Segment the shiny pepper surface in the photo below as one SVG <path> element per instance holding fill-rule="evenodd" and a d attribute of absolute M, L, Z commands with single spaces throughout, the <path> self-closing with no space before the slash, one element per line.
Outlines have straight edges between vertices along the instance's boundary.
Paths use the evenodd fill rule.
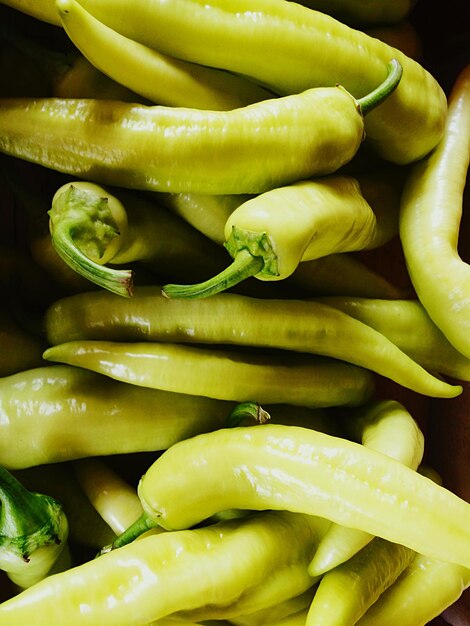
<path fill-rule="evenodd" d="M 359 444 L 300 427 L 264 424 L 250 428 L 223 429 L 180 442 L 162 454 L 141 479 L 139 493 L 148 521 L 172 529 L 192 526 L 218 511 L 232 508 L 261 509 L 284 509 L 322 516 L 338 523 L 357 528 L 425 554 L 466 566 L 470 566 L 470 505 L 452 493 L 397 461 Z"/>

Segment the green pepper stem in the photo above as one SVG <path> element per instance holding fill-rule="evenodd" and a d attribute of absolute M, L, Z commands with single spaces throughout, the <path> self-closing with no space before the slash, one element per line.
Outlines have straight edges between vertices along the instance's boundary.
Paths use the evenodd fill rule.
<path fill-rule="evenodd" d="M 77 273 L 90 281 L 111 292 L 124 297 L 130 297 L 133 293 L 133 282 L 134 272 L 129 269 L 118 269 L 98 264 L 83 254 L 75 244 L 73 238 L 70 228 L 64 224 L 63 227 L 57 226 L 54 230 L 52 242 L 54 248 L 63 261 Z"/>
<path fill-rule="evenodd" d="M 11 551 L 27 561 L 32 553 L 41 546 L 51 543 L 60 543 L 60 528 L 62 509 L 61 505 L 54 499 L 48 496 L 29 491 L 9 472 L 0 465 L 0 548 Z"/>
<path fill-rule="evenodd" d="M 236 285 L 246 279 L 257 274 L 264 267 L 264 259 L 260 256 L 253 256 L 247 249 L 243 249 L 236 254 L 232 263 L 220 273 L 204 282 L 192 285 L 186 285 L 168 284 L 163 286 L 162 293 L 166 298 L 201 298 L 210 296 L 219 293 Z"/>
<path fill-rule="evenodd" d="M 244 402 L 236 405 L 230 413 L 227 418 L 224 425 L 225 427 L 230 428 L 237 427 L 246 419 L 254 420 L 258 424 L 263 424 L 270 420 L 270 414 L 257 403 L 255 402 Z"/>
<path fill-rule="evenodd" d="M 120 547 L 127 545 L 149 530 L 158 526 L 159 525 L 144 512 L 140 517 L 125 530 L 110 544 L 101 548 L 97 556 L 100 556 Z"/>
<path fill-rule="evenodd" d="M 387 67 L 388 71 L 386 79 L 374 90 L 365 96 L 357 100 L 358 106 L 363 116 L 367 115 L 368 113 L 379 105 L 396 89 L 402 78 L 403 70 L 401 63 L 396 59 L 392 59 Z"/>

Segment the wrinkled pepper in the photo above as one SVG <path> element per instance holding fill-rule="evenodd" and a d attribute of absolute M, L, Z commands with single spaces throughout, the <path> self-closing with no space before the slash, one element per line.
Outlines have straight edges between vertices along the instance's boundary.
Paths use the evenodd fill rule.
<path fill-rule="evenodd" d="M 403 66 L 391 56 L 387 76 L 367 95 L 357 100 L 340 86 L 307 89 L 303 92 L 259 102 L 229 111 L 198 110 L 183 107 L 145 106 L 113 101 L 51 98 L 41 99 L 0 99 L 0 151 L 76 177 L 100 183 L 154 191 L 229 194 L 259 193 L 301 179 L 334 172 L 353 158 L 362 143 L 364 135 L 364 115 L 387 98 L 401 80 Z"/>
<path fill-rule="evenodd" d="M 458 247 L 459 230 L 463 206 L 463 196 L 470 164 L 470 63 L 459 74 L 449 96 L 449 110 L 443 138 L 435 150 L 427 158 L 413 166 L 403 192 L 399 223 L 400 237 L 409 274 L 417 295 L 431 318 L 458 351 L 470 359 L 470 266 L 460 258 Z"/>
<path fill-rule="evenodd" d="M 66 620 L 69 626 L 96 626 L 99 622 L 110 626 L 141 626 L 185 610 L 225 608 L 255 591 L 278 570 L 292 569 L 304 571 L 303 583 L 307 589 L 313 581 L 306 573 L 306 560 L 321 536 L 327 522 L 320 518 L 283 512 L 267 512 L 196 529 L 152 535 L 43 581 L 0 605 L 0 621 L 3 626 L 16 626 L 20 623 L 40 626 Z M 267 593 L 265 603 L 274 603 L 276 598 Z"/>
<path fill-rule="evenodd" d="M 421 158 L 433 149 L 442 136 L 447 108 L 446 96 L 436 79 L 418 63 L 392 47 L 327 15 L 292 2 L 273 0 L 156 0 L 150 3 L 145 0 L 134 1 L 131 5 L 124 0 L 81 0 L 80 4 L 99 19 L 122 34 L 172 56 L 244 75 L 281 95 L 298 93 L 316 86 L 331 86 L 338 82 L 357 98 L 363 96 L 384 80 L 390 58 L 397 58 L 404 68 L 403 80 L 387 102 L 367 116 L 365 129 L 368 143 L 384 158 L 403 165 Z"/>
<path fill-rule="evenodd" d="M 280 509 L 318 515 L 337 523 L 356 528 L 426 555 L 467 567 L 470 563 L 470 504 L 431 480 L 385 455 L 355 442 L 299 427 L 268 424 L 248 428 L 221 429 L 177 443 L 159 457 L 150 467 L 139 482 L 138 492 L 145 512 L 140 521 L 123 533 L 115 542 L 116 547 L 126 543 L 150 527 L 158 525 L 168 529 L 179 529 L 193 526 L 218 511 L 232 508 L 253 510 L 266 509 Z M 175 482 L 175 471 L 181 479 Z"/>
<path fill-rule="evenodd" d="M 259 299 L 237 294 L 221 293 L 204 300 L 165 299 L 156 287 L 137 287 L 132 299 L 124 299 L 105 292 L 79 295 L 59 300 L 49 307 L 43 320 L 49 342 L 56 345 L 46 351 L 45 358 L 54 360 L 73 359 L 73 363 L 117 374 L 118 367 L 111 367 L 111 361 L 117 362 L 127 354 L 126 359 L 136 374 L 138 365 L 148 384 L 151 377 L 149 363 L 151 352 L 163 354 L 161 342 L 207 344 L 212 345 L 223 344 L 282 349 L 298 353 L 310 353 L 342 360 L 372 370 L 416 391 L 427 395 L 452 396 L 461 394 L 461 386 L 449 384 L 433 376 L 398 348 L 382 334 L 350 316 L 319 302 L 296 299 Z M 134 348 L 133 357 L 124 342 L 149 342 Z M 270 400 L 250 397 L 236 400 L 255 400 L 265 403 Z M 213 383 L 222 375 L 215 370 Z M 121 373 L 130 381 L 132 369 L 127 374 Z"/>

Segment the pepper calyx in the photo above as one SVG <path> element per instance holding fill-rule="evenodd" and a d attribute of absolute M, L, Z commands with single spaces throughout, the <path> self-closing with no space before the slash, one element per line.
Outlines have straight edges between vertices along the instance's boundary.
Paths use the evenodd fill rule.
<path fill-rule="evenodd" d="M 52 544 L 59 544 L 65 537 L 67 531 L 64 527 L 63 507 L 57 500 L 49 496 L 29 491 L 11 474 L 1 466 L 0 469 L 0 551 L 18 557 L 27 562 L 32 554 L 41 547 Z"/>
<path fill-rule="evenodd" d="M 262 276 L 279 276 L 278 263 L 278 258 L 276 254 L 270 236 L 265 232 L 250 231 L 236 226 L 232 226 L 231 233 L 224 246 L 233 258 L 243 250 L 248 250 L 253 257 L 259 257 L 263 259 L 263 265 L 258 274 Z"/>
<path fill-rule="evenodd" d="M 49 214 L 50 219 L 49 223 L 53 247 L 64 262 L 80 275 L 101 287 L 122 296 L 129 297 L 133 290 L 133 271 L 105 267 L 105 263 L 111 261 L 119 249 L 122 231 L 122 227 L 127 229 L 127 221 L 118 226 L 108 198 L 93 189 L 91 185 L 86 189 L 71 183 L 60 188 L 55 194 Z M 116 209 L 122 218 L 125 214 L 125 210 Z"/>
<path fill-rule="evenodd" d="M 233 227 L 230 237 L 224 245 L 233 258 L 233 262 L 225 269 L 217 275 L 203 282 L 193 285 L 182 285 L 170 284 L 162 286 L 162 294 L 168 298 L 201 298 L 219 293 L 236 285 L 248 278 L 254 276 L 278 276 L 277 258 L 269 237 L 266 233 L 257 233 Z"/>

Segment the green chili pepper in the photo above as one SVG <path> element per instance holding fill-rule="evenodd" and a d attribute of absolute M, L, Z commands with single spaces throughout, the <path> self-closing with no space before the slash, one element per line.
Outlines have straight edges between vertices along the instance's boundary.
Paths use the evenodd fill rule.
<path fill-rule="evenodd" d="M 353 177 L 334 176 L 311 180 L 300 181 L 288 186 L 276 188 L 246 201 L 232 212 L 225 225 L 225 246 L 233 259 L 232 264 L 216 276 L 196 285 L 178 285 L 170 284 L 163 287 L 165 295 L 170 298 L 195 297 L 206 297 L 237 284 L 251 276 L 264 280 L 282 280 L 292 274 L 301 262 L 316 259 L 330 254 L 376 248 L 390 240 L 398 233 L 398 210 L 400 198 L 400 187 L 395 176 L 384 176 L 381 185 L 376 182 L 380 175 L 374 173 L 374 185 L 363 176 L 361 183 Z"/>
<path fill-rule="evenodd" d="M 386 44 L 327 15 L 292 2 L 279 2 L 275 0 L 179 0 L 149 2 L 138 0 L 131 5 L 123 0 L 81 0 L 80 4 L 96 17 L 122 34 L 172 56 L 212 67 L 216 67 L 249 77 L 277 93 L 294 94 L 316 86 L 331 86 L 337 81 L 356 97 L 362 97 L 383 80 L 390 58 L 397 57 L 404 69 L 403 81 L 389 100 L 367 118 L 366 129 L 369 144 L 388 160 L 404 164 L 422 157 L 435 147 L 442 135 L 446 112 L 446 97 L 438 82 L 420 64 Z"/>
<path fill-rule="evenodd" d="M 284 570 L 290 567 L 306 570 L 306 557 L 314 548 L 325 527 L 325 519 L 283 512 L 266 512 L 201 528 L 172 533 L 163 533 L 147 537 L 41 582 L 0 605 L 0 622 L 5 626 L 31 623 L 40 626 L 64 619 L 69 626 L 94 626 L 101 623 L 110 626 L 139 626 L 180 612 L 204 607 L 223 608 L 253 592 L 267 581 L 277 569 Z M 270 594 L 266 594 L 265 603 L 274 602 Z M 304 582 L 308 587 L 312 579 L 306 576 Z"/>
<path fill-rule="evenodd" d="M 449 109 L 444 136 L 436 150 L 427 158 L 413 168 L 404 189 L 400 214 L 400 237 L 410 277 L 418 297 L 432 319 L 458 351 L 470 359 L 470 317 L 468 313 L 470 301 L 470 266 L 460 258 L 457 248 L 463 198 L 470 161 L 470 64 L 459 73 L 449 98 Z"/>
<path fill-rule="evenodd" d="M 217 350 L 171 343 L 122 343 L 106 341 L 78 341 L 69 342 L 48 348 L 43 355 L 46 360 L 57 361 L 87 369 L 133 385 L 236 402 L 255 401 L 265 404 L 283 403 L 313 407 L 362 404 L 370 397 L 374 384 L 371 374 L 365 369 L 333 359 L 311 355 L 288 353 L 281 355 L 265 355 L 256 351 Z"/>
<path fill-rule="evenodd" d="M 113 362 L 123 357 L 132 368 L 141 366 L 148 385 L 151 378 L 149 361 L 151 352 L 164 350 L 160 342 L 211 344 L 229 344 L 283 349 L 300 353 L 307 352 L 343 360 L 372 370 L 420 393 L 427 395 L 459 396 L 462 387 L 448 384 L 434 377 L 406 355 L 383 335 L 348 315 L 326 305 L 313 301 L 279 299 L 259 299 L 237 294 L 220 293 L 208 299 L 186 300 L 182 299 L 168 300 L 160 294 L 158 288 L 143 287 L 136 289 L 132 300 L 120 298 L 105 292 L 61 299 L 52 305 L 46 313 L 44 323 L 49 343 L 65 345 L 61 348 L 57 345 L 46 352 L 45 359 L 73 358 L 73 363 L 81 362 L 93 367 L 106 368 L 107 372 L 119 369 L 104 362 L 114 353 Z M 124 357 L 130 350 L 126 345 L 114 346 L 110 341 L 130 342 L 158 341 L 159 344 L 134 346 L 134 357 Z M 276 403 L 253 396 L 245 399 Z M 106 346 L 106 353 L 99 354 L 98 349 Z M 221 374 L 214 372 L 215 383 Z M 123 376 L 130 381 L 130 371 Z M 99 345 L 98 340 L 109 342 L 104 345 Z"/>
<path fill-rule="evenodd" d="M 379 538 L 374 538 L 370 543 L 347 561 L 326 573 L 321 580 L 307 615 L 306 626 L 353 626 L 366 611 L 379 597 L 398 577 L 414 558 L 415 551 L 396 543 L 392 543 Z"/>
<path fill-rule="evenodd" d="M 0 379 L 0 410 L 2 417 L 0 428 L 0 463 L 10 469 L 15 469 L 91 456 L 158 450 L 173 444 L 177 440 L 222 425 L 233 405 L 224 402 L 139 388 L 132 385 L 126 385 L 94 373 L 67 366 L 56 366 L 33 369 Z"/>
<path fill-rule="evenodd" d="M 289 182 L 335 171 L 354 156 L 363 139 L 363 115 L 383 101 L 396 87 L 402 76 L 402 65 L 391 59 L 387 79 L 375 90 L 357 101 L 341 87 L 313 88 L 299 94 L 266 100 L 230 111 L 203 111 L 181 107 L 148 107 L 112 101 L 61 99 L 1 99 L 0 104 L 0 151 L 81 178 L 107 184 L 158 191 L 207 193 L 211 194 L 258 193 Z"/>
<path fill-rule="evenodd" d="M 466 566 L 470 563 L 470 505 L 456 495 L 386 455 L 351 441 L 299 427 L 266 424 L 250 428 L 222 429 L 179 442 L 163 453 L 147 471 L 140 481 L 138 491 L 145 513 L 141 520 L 115 540 L 116 547 L 131 540 L 144 530 L 156 525 L 169 529 L 189 528 L 218 511 L 233 508 L 254 510 L 267 509 L 282 509 L 318 515 L 340 524 L 361 530 L 429 556 Z M 176 471 L 180 479 L 175 481 Z"/>
<path fill-rule="evenodd" d="M 49 496 L 28 491 L 12 474 L 0 466 L 0 567 L 17 586 L 24 588 L 34 585 L 47 576 L 64 551 L 67 553 L 68 523 L 61 504 Z"/>
<path fill-rule="evenodd" d="M 424 626 L 440 615 L 443 611 L 459 599 L 465 589 L 470 586 L 470 568 L 430 558 L 417 554 L 400 576 L 377 600 L 359 620 L 356 626 L 395 626 L 399 624 L 403 626 Z"/>
<path fill-rule="evenodd" d="M 400 298 L 400 291 L 382 276 L 373 270 L 351 254 L 341 253 L 329 255 L 312 261 L 304 261 L 296 269 L 291 276 L 286 278 L 284 285 L 295 290 L 301 290 L 305 294 L 337 295 L 342 294 L 381 298 Z M 211 240 L 220 245 L 224 244 L 224 232 L 225 224 L 232 212 L 250 196 L 236 195 L 219 196 L 198 194 L 169 194 L 159 193 L 156 200 L 170 210 L 174 212 Z"/>
<path fill-rule="evenodd" d="M 392 400 L 385 400 L 374 403 L 363 413 L 353 419 L 347 419 L 346 430 L 352 432 L 355 440 L 369 448 L 391 457 L 410 468 L 416 470 L 421 462 L 424 452 L 424 436 L 418 425 L 406 409 L 399 402 Z M 334 524 L 330 528 L 320 544 L 309 567 L 309 571 L 312 576 L 320 575 L 340 565 L 351 558 L 372 540 L 374 536 L 360 530 Z"/>
<path fill-rule="evenodd" d="M 430 371 L 453 377 L 458 380 L 466 381 L 470 380 L 470 360 L 456 350 L 430 318 L 420 301 L 415 299 L 404 300 L 400 299 L 393 300 L 356 297 L 324 297 L 317 300 L 341 310 L 355 318 L 369 325 L 386 336 L 403 351 Z"/>
<path fill-rule="evenodd" d="M 237 75 L 172 58 L 162 54 L 153 49 L 121 35 L 95 18 L 78 3 L 73 0 L 61 0 L 56 3 L 62 24 L 67 34 L 84 56 L 102 72 L 133 91 L 153 102 L 169 106 L 186 106 L 198 109 L 221 110 L 230 110 L 273 97 L 272 93 L 260 86 Z"/>
<path fill-rule="evenodd" d="M 133 271 L 120 269 L 116 267 L 105 267 L 109 263 L 118 266 L 129 263 L 140 262 L 160 275 L 176 275 L 182 277 L 187 272 L 200 277 L 210 268 L 222 268 L 224 257 L 220 249 L 179 218 L 145 197 L 116 189 L 112 192 L 95 184 L 82 181 L 73 181 L 61 186 L 54 195 L 49 213 L 52 243 L 60 257 L 78 273 L 96 284 L 122 296 L 131 296 L 133 289 Z"/>

